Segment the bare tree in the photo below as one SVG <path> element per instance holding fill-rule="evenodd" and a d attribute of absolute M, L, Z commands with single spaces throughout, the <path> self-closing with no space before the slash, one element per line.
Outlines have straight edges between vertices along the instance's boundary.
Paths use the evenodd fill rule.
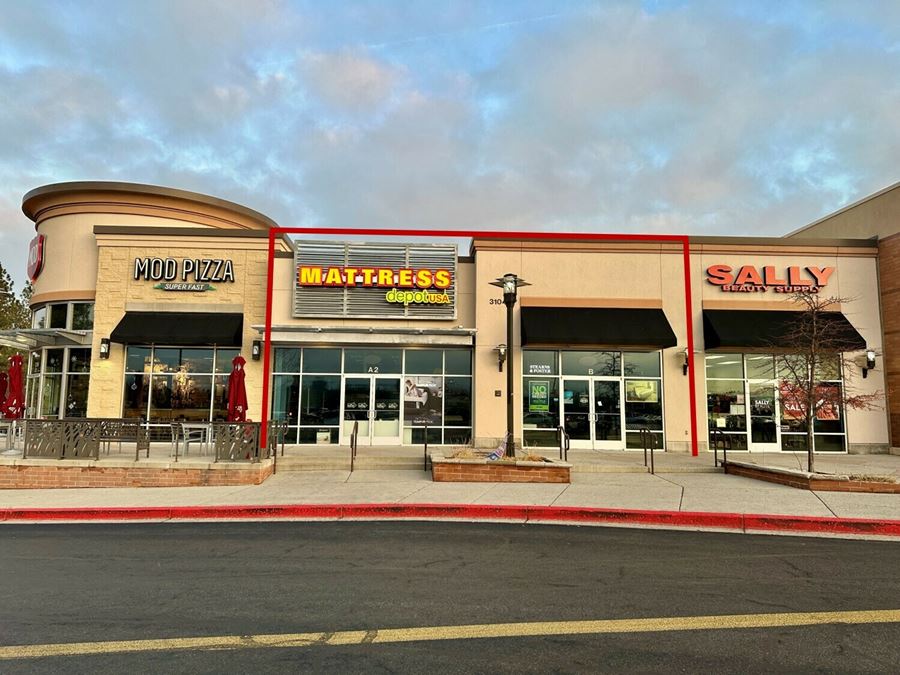
<path fill-rule="evenodd" d="M 852 300 L 838 297 L 822 297 L 816 293 L 798 292 L 792 295 L 801 311 L 785 325 L 780 342 L 789 345 L 789 349 L 776 355 L 783 418 L 787 415 L 806 431 L 807 470 L 814 473 L 815 424 L 817 420 L 837 420 L 843 409 L 873 409 L 881 407 L 883 392 L 855 393 L 849 378 L 854 371 L 844 352 L 859 350 L 858 335 L 842 315 L 834 310 Z M 827 380 L 842 380 L 841 384 Z"/>

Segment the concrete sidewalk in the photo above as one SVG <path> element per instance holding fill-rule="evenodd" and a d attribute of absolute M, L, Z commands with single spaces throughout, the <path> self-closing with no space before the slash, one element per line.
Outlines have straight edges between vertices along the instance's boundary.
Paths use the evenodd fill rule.
<path fill-rule="evenodd" d="M 375 471 L 284 472 L 276 474 L 260 485 L 235 487 L 42 489 L 0 490 L 0 509 L 217 506 L 311 504 L 414 504 L 539 506 L 743 514 L 900 521 L 900 495 L 823 492 L 818 493 L 719 473 L 572 473 L 572 484 L 432 483 L 430 472 L 410 470 Z"/>

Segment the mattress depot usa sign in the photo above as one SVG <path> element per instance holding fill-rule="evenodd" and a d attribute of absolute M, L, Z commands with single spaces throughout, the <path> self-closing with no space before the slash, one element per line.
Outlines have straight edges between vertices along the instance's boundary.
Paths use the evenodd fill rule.
<path fill-rule="evenodd" d="M 707 268 L 707 281 L 711 284 L 717 286 L 724 292 L 766 292 L 770 290 L 777 293 L 817 292 L 826 285 L 835 268 L 810 266 L 805 267 L 793 266 L 776 270 L 775 266 L 765 266 L 761 268 L 751 265 L 745 265 L 738 268 L 718 263 Z"/>
<path fill-rule="evenodd" d="M 134 280 L 158 281 L 154 288 L 167 291 L 207 291 L 216 290 L 212 283 L 231 283 L 235 281 L 233 261 L 226 259 L 199 259 L 151 258 L 135 258 L 133 273 Z"/>
<path fill-rule="evenodd" d="M 389 288 L 385 295 L 385 300 L 390 303 L 408 304 L 449 304 L 451 300 L 446 290 L 451 284 L 453 278 L 449 269 L 413 269 L 367 268 L 298 266 L 297 284 L 303 286 Z"/>
<path fill-rule="evenodd" d="M 300 241 L 295 244 L 294 317 L 343 317 L 448 319 L 455 318 L 456 247 L 452 245 L 397 245 L 343 242 Z"/>

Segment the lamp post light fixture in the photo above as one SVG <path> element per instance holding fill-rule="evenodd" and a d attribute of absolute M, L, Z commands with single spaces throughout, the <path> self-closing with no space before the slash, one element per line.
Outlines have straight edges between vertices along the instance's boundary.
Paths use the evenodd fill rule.
<path fill-rule="evenodd" d="M 507 273 L 490 284 L 503 289 L 503 302 L 507 308 L 507 329 L 506 358 L 511 363 L 507 370 L 507 425 L 505 454 L 510 457 L 515 457 L 514 432 L 514 373 L 512 356 L 513 352 L 513 308 L 516 303 L 518 288 L 531 285 L 512 273 Z"/>

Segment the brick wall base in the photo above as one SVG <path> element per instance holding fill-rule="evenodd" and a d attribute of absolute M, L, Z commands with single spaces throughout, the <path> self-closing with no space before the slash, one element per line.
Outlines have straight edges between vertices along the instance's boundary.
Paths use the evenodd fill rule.
<path fill-rule="evenodd" d="M 98 488 L 121 487 L 176 487 L 253 485 L 261 483 L 272 474 L 272 461 L 237 467 L 221 465 L 217 468 L 199 467 L 155 467 L 149 466 L 109 467 L 101 465 L 83 466 L 67 466 L 63 461 L 57 464 L 30 465 L 26 464 L 0 465 L 0 489 Z"/>
<path fill-rule="evenodd" d="M 504 482 L 527 483 L 570 483 L 570 465 L 531 462 L 523 463 L 489 462 L 446 462 L 432 460 L 432 477 L 435 482 Z"/>
<path fill-rule="evenodd" d="M 802 473 L 789 473 L 782 470 L 771 470 L 764 467 L 753 467 L 727 462 L 725 466 L 725 473 L 733 475 L 756 479 L 801 489 L 817 491 L 829 491 L 900 494 L 900 483 L 843 479 L 839 477 L 818 478 L 815 474 L 811 475 Z"/>

